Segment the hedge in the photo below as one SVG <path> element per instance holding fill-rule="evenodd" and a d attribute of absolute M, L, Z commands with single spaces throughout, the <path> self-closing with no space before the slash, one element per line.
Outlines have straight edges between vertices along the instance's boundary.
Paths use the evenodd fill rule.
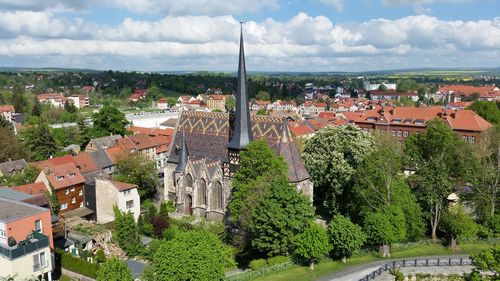
<path fill-rule="evenodd" d="M 95 279 L 97 278 L 97 273 L 99 269 L 99 265 L 97 264 L 91 263 L 79 258 L 75 257 L 70 254 L 56 248 L 55 254 L 56 264 L 60 262 L 61 267 L 79 274 Z"/>

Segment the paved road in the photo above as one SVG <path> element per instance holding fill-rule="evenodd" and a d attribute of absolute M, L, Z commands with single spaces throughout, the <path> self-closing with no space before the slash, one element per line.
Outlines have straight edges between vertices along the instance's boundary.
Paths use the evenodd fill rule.
<path fill-rule="evenodd" d="M 376 270 L 387 263 L 394 261 L 402 260 L 404 259 L 388 259 L 359 265 L 351 266 L 336 272 L 328 276 L 322 277 L 316 281 L 357 281 L 367 275 Z M 420 260 L 424 259 L 435 260 L 437 261 L 438 258 L 442 260 L 447 260 L 450 258 L 468 258 L 468 255 L 450 255 L 448 256 L 435 256 L 413 257 L 405 258 L 405 260 L 412 260 L 416 259 Z"/>

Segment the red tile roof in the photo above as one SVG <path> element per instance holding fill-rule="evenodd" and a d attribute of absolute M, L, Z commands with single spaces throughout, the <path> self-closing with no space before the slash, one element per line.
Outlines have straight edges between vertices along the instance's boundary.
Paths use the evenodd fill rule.
<path fill-rule="evenodd" d="M 124 148 L 120 146 L 117 146 L 106 149 L 107 156 L 108 155 L 114 164 L 115 164 L 120 160 L 124 158 L 130 152 L 124 149 Z"/>
<path fill-rule="evenodd" d="M 480 86 L 460 85 L 444 85 L 439 88 L 440 93 L 447 92 L 451 92 L 462 93 L 466 95 L 472 95 L 473 93 L 486 94 L 487 94 L 496 90 L 498 88 L 495 86 Z"/>
<path fill-rule="evenodd" d="M 78 167 L 81 173 L 85 173 L 98 170 L 99 169 L 98 167 L 92 158 L 90 153 L 83 152 L 76 156 L 73 156 L 73 159 L 76 163 L 77 169 Z"/>
<path fill-rule="evenodd" d="M 56 190 L 69 187 L 74 185 L 81 184 L 85 182 L 84 178 L 74 163 L 66 163 L 68 164 L 54 165 L 49 165 L 43 168 L 42 170 L 46 175 L 52 187 Z"/>
<path fill-rule="evenodd" d="M 13 106 L 14 105 L 0 105 L 0 113 L 7 112 L 15 112 L 15 110 Z"/>
<path fill-rule="evenodd" d="M 315 132 L 313 129 L 306 125 L 303 125 L 299 126 L 294 126 L 290 127 L 290 131 L 291 131 L 293 135 L 297 136 L 301 136 L 313 134 Z"/>
<path fill-rule="evenodd" d="M 132 189 L 137 188 L 137 185 L 128 183 L 121 182 L 110 180 L 109 181 L 120 191 L 124 191 Z"/>
<path fill-rule="evenodd" d="M 47 187 L 44 182 L 37 182 L 33 183 L 19 186 L 17 186 L 11 188 L 17 191 L 33 195 L 44 194 L 49 191 Z"/>
<path fill-rule="evenodd" d="M 330 111 L 323 111 L 325 112 L 320 112 L 318 115 L 319 118 L 325 118 L 330 119 L 335 117 L 337 115 L 334 112 Z"/>

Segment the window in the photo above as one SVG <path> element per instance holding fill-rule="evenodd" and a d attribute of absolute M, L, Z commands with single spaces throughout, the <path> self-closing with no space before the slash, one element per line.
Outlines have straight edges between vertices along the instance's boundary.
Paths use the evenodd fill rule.
<path fill-rule="evenodd" d="M 61 210 L 64 210 L 68 208 L 68 203 L 65 203 L 61 204 Z"/>
<path fill-rule="evenodd" d="M 42 221 L 40 220 L 36 220 L 35 223 L 35 231 L 38 232 L 42 232 Z"/>
<path fill-rule="evenodd" d="M 391 130 L 392 137 L 393 135 L 395 138 L 396 134 L 396 130 Z"/>
<path fill-rule="evenodd" d="M 5 238 L 6 237 L 6 233 L 5 230 L 1 229 L 0 230 L 0 237 Z"/>
<path fill-rule="evenodd" d="M 469 142 L 470 143 L 475 143 L 475 137 L 473 136 L 471 136 L 468 138 Z"/>
<path fill-rule="evenodd" d="M 201 179 L 198 186 L 199 187 L 198 192 L 198 205 L 206 205 L 206 181 L 203 179 Z"/>
<path fill-rule="evenodd" d="M 71 192 L 75 192 L 75 187 L 73 187 L 75 186 L 71 187 Z"/>
<path fill-rule="evenodd" d="M 126 201 L 126 208 L 129 209 L 133 208 L 134 206 L 134 202 L 133 200 L 130 200 Z"/>
<path fill-rule="evenodd" d="M 78 207 L 83 207 L 84 203 L 83 205 L 83 202 L 80 202 L 80 206 Z"/>
<path fill-rule="evenodd" d="M 81 196 L 83 195 L 83 190 L 79 190 L 79 191 L 78 195 Z"/>
<path fill-rule="evenodd" d="M 65 195 L 69 195 L 69 189 L 66 189 L 65 191 Z"/>
<path fill-rule="evenodd" d="M 402 136 L 402 131 L 400 130 L 397 131 L 397 136 L 400 137 Z"/>
<path fill-rule="evenodd" d="M 406 138 L 409 136 L 409 132 L 407 131 L 403 131 L 403 137 Z"/>
<path fill-rule="evenodd" d="M 71 178 L 72 178 L 76 175 L 73 173 L 68 174 L 70 179 Z"/>
<path fill-rule="evenodd" d="M 57 179 L 59 181 L 63 180 L 64 178 L 64 176 L 58 176 Z"/>
<path fill-rule="evenodd" d="M 36 271 L 46 266 L 47 264 L 47 262 L 45 256 L 45 252 L 40 253 L 35 255 L 33 255 L 33 261 L 34 263 L 33 267 L 34 271 Z"/>
<path fill-rule="evenodd" d="M 72 204 L 75 204 L 76 202 L 76 200 L 74 196 L 71 201 Z"/>
<path fill-rule="evenodd" d="M 467 136 L 463 136 L 463 139 L 466 143 L 468 141 L 468 137 Z"/>

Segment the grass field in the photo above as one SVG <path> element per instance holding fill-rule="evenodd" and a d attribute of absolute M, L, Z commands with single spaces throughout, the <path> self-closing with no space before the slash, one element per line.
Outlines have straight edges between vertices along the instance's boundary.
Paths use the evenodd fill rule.
<path fill-rule="evenodd" d="M 303 281 L 314 280 L 318 278 L 335 272 L 346 267 L 384 259 L 378 257 L 373 254 L 363 254 L 365 255 L 352 256 L 345 264 L 339 261 L 326 260 L 316 265 L 314 271 L 310 271 L 309 267 L 298 266 L 278 273 L 267 275 L 253 280 L 264 281 L 294 281 L 292 280 Z M 425 256 L 450 255 L 455 254 L 474 254 L 489 247 L 492 245 L 481 243 L 472 243 L 470 244 L 459 245 L 459 249 L 453 251 L 439 244 L 429 245 L 424 245 L 402 250 L 392 253 L 392 258 L 396 259 L 412 257 Z"/>

